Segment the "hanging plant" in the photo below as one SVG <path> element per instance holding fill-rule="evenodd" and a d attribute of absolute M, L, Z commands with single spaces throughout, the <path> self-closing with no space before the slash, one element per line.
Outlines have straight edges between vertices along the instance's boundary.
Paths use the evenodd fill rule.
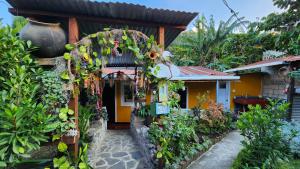
<path fill-rule="evenodd" d="M 106 66 L 108 58 L 115 56 L 120 56 L 120 52 L 121 50 L 123 55 L 127 54 L 135 57 L 134 61 L 136 65 L 143 68 L 143 72 L 148 72 L 158 63 L 164 62 L 161 56 L 162 54 L 162 50 L 156 43 L 154 36 L 150 36 L 150 38 L 138 31 L 130 30 L 122 30 L 120 29 L 110 30 L 107 29 L 104 31 L 89 35 L 77 43 L 73 45 L 68 44 L 66 47 L 70 52 L 64 54 L 64 58 L 69 61 L 68 62 L 69 71 L 66 71 L 61 74 L 62 79 L 70 80 L 74 73 L 75 79 L 85 79 L 91 73 L 98 73 Z M 70 65 L 75 65 L 75 71 L 72 71 Z M 145 76 L 152 76 L 149 73 Z"/>

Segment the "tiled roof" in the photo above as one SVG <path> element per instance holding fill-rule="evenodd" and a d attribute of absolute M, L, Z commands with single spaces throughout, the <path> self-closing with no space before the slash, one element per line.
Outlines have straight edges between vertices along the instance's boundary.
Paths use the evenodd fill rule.
<path fill-rule="evenodd" d="M 181 70 L 182 75 L 186 75 L 190 76 L 197 75 L 201 75 L 218 76 L 225 76 L 229 75 L 229 74 L 222 72 L 217 71 L 210 69 L 199 66 L 179 66 L 180 72 Z"/>
<path fill-rule="evenodd" d="M 227 70 L 224 72 L 233 72 L 245 70 L 254 69 L 263 67 L 268 66 L 272 66 L 284 64 L 289 62 L 300 61 L 300 56 L 286 56 L 288 57 L 277 58 L 265 60 L 261 61 L 246 65 L 242 66 L 232 69 Z"/>

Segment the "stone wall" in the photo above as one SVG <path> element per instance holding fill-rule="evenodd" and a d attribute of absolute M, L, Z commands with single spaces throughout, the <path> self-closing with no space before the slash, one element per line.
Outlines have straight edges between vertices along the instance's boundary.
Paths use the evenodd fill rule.
<path fill-rule="evenodd" d="M 131 118 L 131 132 L 135 140 L 136 140 L 139 145 L 143 155 L 144 156 L 146 160 L 145 160 L 147 168 L 154 168 L 158 162 L 157 161 L 154 157 L 155 157 L 156 152 L 155 145 L 151 144 L 148 138 L 148 132 L 149 128 L 147 126 L 143 125 L 143 119 L 140 118 L 134 115 L 134 113 L 132 113 Z"/>
<path fill-rule="evenodd" d="M 281 99 L 287 100 L 287 95 L 284 91 L 289 82 L 289 80 L 288 76 L 285 76 L 279 75 L 278 71 L 280 67 L 271 67 L 269 68 L 268 69 L 268 73 L 263 76 L 262 87 L 262 93 L 264 97 L 265 97 Z"/>
<path fill-rule="evenodd" d="M 99 148 L 103 139 L 104 139 L 107 129 L 107 121 L 101 118 L 99 118 L 101 119 L 93 122 L 92 123 L 88 131 L 89 136 L 93 137 L 92 138 L 92 142 L 89 145 L 89 157 L 95 156 L 97 151 L 99 151 Z"/>

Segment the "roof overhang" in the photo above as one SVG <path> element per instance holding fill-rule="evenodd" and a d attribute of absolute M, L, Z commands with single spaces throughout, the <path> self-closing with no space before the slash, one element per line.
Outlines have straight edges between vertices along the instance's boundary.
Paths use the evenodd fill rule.
<path fill-rule="evenodd" d="M 17 16 L 32 17 L 32 18 L 46 22 L 59 22 L 63 28 L 67 30 L 68 24 L 67 22 L 68 18 L 77 18 L 79 27 L 79 33 L 81 38 L 89 34 L 102 31 L 106 28 L 117 29 L 124 29 L 126 28 L 140 31 L 148 36 L 152 35 L 156 38 L 158 38 L 158 27 L 165 27 L 165 48 L 172 43 L 172 42 L 198 14 L 194 12 L 187 12 L 170 10 L 153 8 L 149 8 L 145 6 L 128 3 L 108 2 L 102 2 L 90 0 L 6 0 L 12 7 L 9 12 Z"/>
<path fill-rule="evenodd" d="M 177 80 L 188 81 L 193 81 L 212 80 L 212 81 L 217 80 L 239 80 L 240 78 L 240 76 L 176 76 L 178 77 L 174 77 L 169 80 L 175 80 L 173 81 Z"/>
<path fill-rule="evenodd" d="M 274 62 L 268 63 L 253 65 L 251 65 L 238 68 L 230 69 L 223 72 L 229 73 L 227 72 L 235 72 L 247 70 L 255 69 L 259 68 L 272 66 L 281 65 L 287 63 L 284 61 L 278 61 Z"/>

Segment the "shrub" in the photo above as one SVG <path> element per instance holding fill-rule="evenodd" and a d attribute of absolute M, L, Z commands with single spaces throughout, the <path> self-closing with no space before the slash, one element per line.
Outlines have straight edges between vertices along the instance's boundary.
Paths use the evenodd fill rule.
<path fill-rule="evenodd" d="M 90 126 L 90 122 L 92 117 L 94 113 L 93 111 L 93 107 L 91 106 L 85 106 L 79 105 L 78 109 L 79 117 L 78 121 L 78 125 L 80 132 L 80 141 L 84 142 L 82 143 L 87 143 L 91 141 L 91 137 L 90 139 L 88 135 L 88 130 Z"/>
<path fill-rule="evenodd" d="M 290 146 L 289 146 L 293 155 L 297 158 L 300 158 L 300 122 L 285 122 L 283 126 L 283 131 L 285 139 L 287 140 L 291 138 L 291 135 L 294 136 L 290 141 Z"/>
<path fill-rule="evenodd" d="M 56 116 L 50 114 L 46 114 L 47 108 L 42 104 L 37 102 L 39 101 L 37 95 L 39 90 L 41 89 L 36 78 L 40 71 L 36 66 L 29 53 L 31 49 L 31 43 L 22 41 L 15 35 L 16 32 L 8 26 L 4 27 L 0 26 L 0 76 L 0 125 L 0 167 L 4 167 L 8 165 L 14 165 L 20 162 L 25 158 L 31 157 L 30 156 L 31 151 L 39 149 L 41 143 L 48 141 L 48 133 L 54 131 L 60 124 L 57 120 Z"/>
<path fill-rule="evenodd" d="M 242 114 L 237 122 L 237 127 L 241 130 L 241 134 L 246 138 L 242 143 L 245 149 L 242 151 L 234 164 L 234 168 L 256 167 L 263 168 L 274 168 L 278 166 L 280 162 L 285 160 L 289 153 L 288 140 L 284 138 L 281 128 L 283 124 L 282 119 L 285 115 L 286 111 L 290 105 L 286 103 L 280 103 L 277 101 L 270 101 L 270 105 L 263 109 L 260 105 L 253 106 L 249 106 L 249 111 Z"/>
<path fill-rule="evenodd" d="M 200 109 L 199 106 L 194 108 L 193 111 L 194 116 L 198 118 L 198 125 L 197 132 L 201 134 L 208 135 L 217 135 L 223 133 L 229 129 L 231 128 L 232 118 L 232 116 L 230 112 L 226 112 L 223 110 L 223 106 L 220 104 L 218 104 L 212 100 L 207 100 L 208 108 L 206 108 Z"/>
<path fill-rule="evenodd" d="M 173 113 L 161 120 L 162 126 L 155 122 L 150 125 L 149 133 L 150 141 L 157 146 L 157 152 L 156 157 L 164 162 L 166 168 L 173 167 L 179 164 L 180 161 L 188 159 L 192 157 L 196 153 L 200 150 L 208 148 L 211 143 L 211 141 L 205 138 L 200 140 L 197 136 L 195 131 L 196 123 L 195 119 L 191 116 L 187 114 L 177 114 Z"/>

